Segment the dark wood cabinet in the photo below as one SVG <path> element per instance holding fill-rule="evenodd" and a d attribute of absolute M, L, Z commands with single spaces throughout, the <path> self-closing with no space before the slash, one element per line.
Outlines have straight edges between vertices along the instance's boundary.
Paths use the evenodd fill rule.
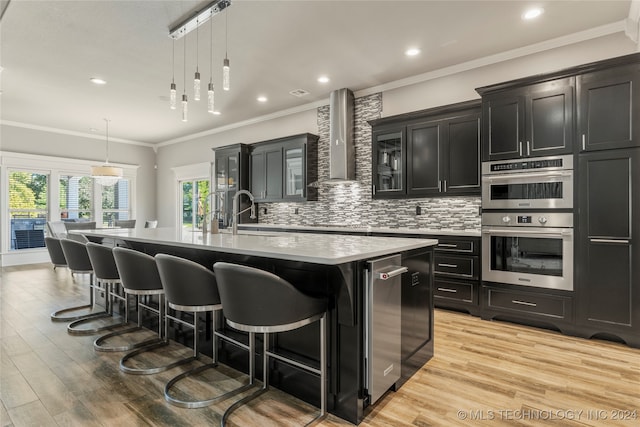
<path fill-rule="evenodd" d="M 429 197 L 455 195 L 480 195 L 480 110 L 478 100 L 378 120 L 370 122 L 373 127 L 372 156 L 373 198 Z"/>
<path fill-rule="evenodd" d="M 589 151 L 633 147 L 640 147 L 640 125 L 638 121 L 640 114 L 640 64 L 635 64 L 619 66 L 580 75 L 577 80 L 578 98 L 578 109 L 577 116 L 580 151 Z"/>
<path fill-rule="evenodd" d="M 271 202 L 317 200 L 317 189 L 307 185 L 317 180 L 317 146 L 318 136 L 310 134 L 301 134 L 257 143 L 251 145 L 251 179 L 251 191 L 257 202 Z"/>
<path fill-rule="evenodd" d="M 479 302 L 478 298 L 480 273 L 480 265 L 479 261 L 480 251 L 480 238 L 476 237 L 442 236 L 433 236 L 439 240 L 434 252 L 434 300 L 437 307 L 466 311 L 474 315 L 479 315 Z"/>
<path fill-rule="evenodd" d="M 574 76 L 532 84 L 515 84 L 511 86 L 499 85 L 496 89 L 489 87 L 477 89 L 482 95 L 482 119 L 483 125 L 482 160 L 485 161 L 567 154 L 573 153 L 574 123 L 573 117 L 575 84 Z"/>
<path fill-rule="evenodd" d="M 220 218 L 223 227 L 231 226 L 233 208 L 232 204 L 233 198 L 237 191 L 243 189 L 249 189 L 249 147 L 244 144 L 236 144 L 214 149 L 215 157 L 215 167 L 214 176 L 215 182 L 213 188 L 221 195 L 221 199 L 216 199 L 216 210 L 221 211 Z M 250 212 L 246 212 L 241 214 L 239 223 L 247 223 L 256 222 L 256 219 L 250 219 Z M 244 196 L 240 202 L 241 210 L 251 205 L 247 199 Z"/>
<path fill-rule="evenodd" d="M 640 240 L 640 156 L 640 148 L 620 150 L 609 150 L 579 154 L 578 206 L 577 219 L 578 226 L 576 276 L 576 288 L 578 295 L 578 323 L 586 328 L 585 333 L 589 336 L 612 335 L 636 347 L 640 347 L 640 251 L 637 246 Z"/>

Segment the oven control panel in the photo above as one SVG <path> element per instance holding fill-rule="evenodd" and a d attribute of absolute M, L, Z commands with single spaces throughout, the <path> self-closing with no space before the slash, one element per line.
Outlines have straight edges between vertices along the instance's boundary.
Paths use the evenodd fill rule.
<path fill-rule="evenodd" d="M 559 170 L 573 170 L 573 156 L 568 155 L 566 156 L 560 156 L 542 157 L 523 160 L 516 160 L 483 162 L 482 167 L 482 175 L 488 175 L 506 173 L 514 173 L 532 171 Z"/>
<path fill-rule="evenodd" d="M 482 226 L 523 227 L 555 227 L 560 228 L 573 227 L 573 214 L 569 212 L 539 212 L 535 213 L 531 212 L 483 212 L 482 217 Z"/>

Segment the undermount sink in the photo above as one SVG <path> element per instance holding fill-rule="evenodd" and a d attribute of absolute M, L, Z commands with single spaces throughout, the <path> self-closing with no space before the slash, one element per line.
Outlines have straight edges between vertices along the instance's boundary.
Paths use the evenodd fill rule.
<path fill-rule="evenodd" d="M 250 236 L 263 237 L 281 237 L 281 235 L 275 234 L 270 234 L 259 232 L 249 232 L 240 230 L 239 232 L 238 230 L 238 235 Z M 220 230 L 220 234 L 232 234 L 231 231 L 225 230 Z"/>

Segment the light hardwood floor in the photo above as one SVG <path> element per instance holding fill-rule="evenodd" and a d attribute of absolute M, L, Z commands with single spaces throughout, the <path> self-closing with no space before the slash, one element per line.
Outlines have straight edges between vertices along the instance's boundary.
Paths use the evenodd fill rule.
<path fill-rule="evenodd" d="M 435 314 L 435 357 L 398 391 L 387 393 L 364 420 L 361 426 L 499 426 L 503 425 L 640 426 L 640 350 L 609 342 L 568 337 L 553 332 L 500 322 L 488 322 L 463 314 L 437 310 Z M 116 365 L 122 353 L 96 353 L 92 347 L 93 337 L 68 336 L 65 323 L 52 323 L 48 315 L 55 309 L 84 301 L 87 293 L 81 277 L 75 285 L 65 269 L 52 270 L 49 264 L 3 268 L 0 287 L 0 420 L 2 426 L 182 426 L 217 425 L 229 401 L 200 409 L 182 409 L 166 404 L 162 394 L 164 383 L 182 368 L 150 376 L 135 376 L 121 373 Z M 251 405 L 236 412 L 230 420 L 230 425 L 247 426 L 303 425 L 314 416 L 314 408 L 277 390 L 272 389 Z M 188 381 L 184 391 L 202 397 L 217 390 L 211 386 L 233 388 L 244 377 L 228 368 L 220 373 L 210 373 L 206 383 Z M 330 415 L 321 425 L 326 426 L 350 425 Z M 175 343 L 169 355 L 187 354 L 189 350 Z"/>

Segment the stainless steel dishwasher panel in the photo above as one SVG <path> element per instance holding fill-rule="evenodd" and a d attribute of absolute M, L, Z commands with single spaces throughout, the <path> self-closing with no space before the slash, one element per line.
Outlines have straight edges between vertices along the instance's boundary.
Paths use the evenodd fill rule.
<path fill-rule="evenodd" d="M 400 379 L 401 369 L 401 276 L 408 269 L 401 266 L 401 255 L 396 255 L 368 261 L 367 276 L 365 293 L 367 305 L 365 312 L 365 322 L 366 368 L 367 372 L 365 385 L 370 395 L 370 404 L 374 403 L 392 386 Z"/>

